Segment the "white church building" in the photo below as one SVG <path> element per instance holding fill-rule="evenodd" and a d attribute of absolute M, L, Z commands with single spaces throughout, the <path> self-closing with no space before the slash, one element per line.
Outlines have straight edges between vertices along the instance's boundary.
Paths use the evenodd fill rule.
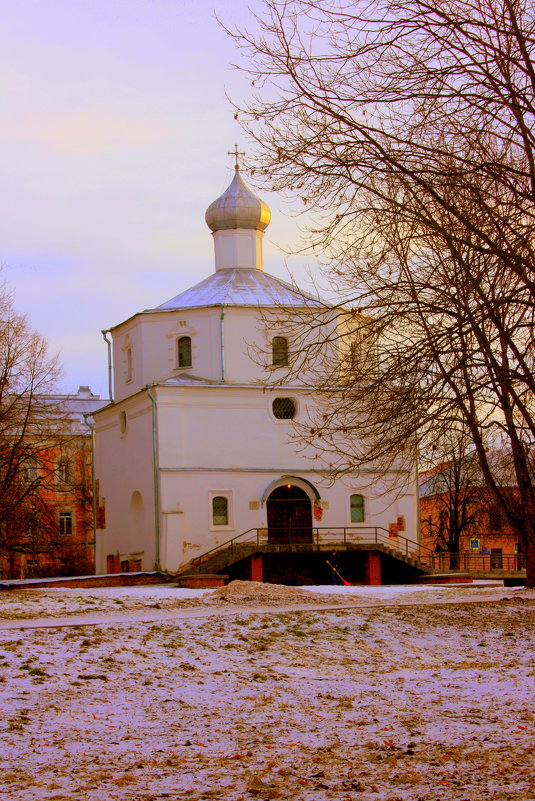
<path fill-rule="evenodd" d="M 347 472 L 332 482 L 316 453 L 296 443 L 294 421 L 305 421 L 316 403 L 314 392 L 287 369 L 292 353 L 292 322 L 296 315 L 316 317 L 323 303 L 263 270 L 262 240 L 270 219 L 269 208 L 246 187 L 237 164 L 230 187 L 206 211 L 206 221 L 214 236 L 215 270 L 204 280 L 154 309 L 145 310 L 111 328 L 113 363 L 114 402 L 95 413 L 96 573 L 158 569 L 175 574 L 188 568 L 194 560 L 232 540 L 257 546 L 255 554 L 235 565 L 227 564 L 224 572 L 232 577 L 308 584 L 330 580 L 326 562 L 331 549 L 351 580 L 373 582 L 390 579 L 399 562 L 388 563 L 387 545 L 413 553 L 418 546 L 416 477 L 400 489 L 389 480 L 370 485 L 370 476 Z M 384 545 L 380 555 L 371 547 L 374 539 Z M 330 313 L 331 324 L 336 325 L 336 314 Z"/>

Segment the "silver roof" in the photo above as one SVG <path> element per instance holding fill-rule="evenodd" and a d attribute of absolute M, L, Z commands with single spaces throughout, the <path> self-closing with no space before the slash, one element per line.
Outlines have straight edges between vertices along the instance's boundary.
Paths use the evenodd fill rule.
<path fill-rule="evenodd" d="M 145 310 L 151 312 L 220 305 L 265 307 L 274 306 L 324 306 L 319 299 L 294 287 L 290 284 L 255 268 L 229 268 L 219 270 L 202 281 L 154 309 Z"/>
<path fill-rule="evenodd" d="M 70 433 L 88 433 L 84 415 L 90 416 L 111 402 L 107 399 L 103 399 L 98 395 L 93 394 L 88 386 L 80 386 L 76 394 L 61 394 L 41 396 L 45 406 L 49 405 L 55 413 L 60 412 L 59 425 L 65 429 L 64 433 L 67 433 L 67 428 Z"/>

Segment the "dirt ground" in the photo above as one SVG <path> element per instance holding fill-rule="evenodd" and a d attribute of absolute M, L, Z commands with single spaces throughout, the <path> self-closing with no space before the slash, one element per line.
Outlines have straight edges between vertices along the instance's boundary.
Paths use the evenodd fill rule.
<path fill-rule="evenodd" d="M 236 583 L 223 590 L 204 594 L 153 588 L 128 588 L 106 592 L 94 590 L 45 590 L 1 595 L 0 688 L 2 715 L 0 722 L 0 799 L 83 799 L 88 801 L 170 799 L 245 801 L 265 799 L 416 801 L 535 800 L 534 591 L 494 589 L 438 589 L 337 593 Z M 174 614 L 174 619 L 140 619 L 149 611 L 151 616 Z M 349 608 L 331 609 L 332 602 L 350 604 Z M 24 628 L 42 623 L 54 627 Z M 300 602 L 301 610 L 285 611 Z M 115 620 L 119 608 L 125 619 Z"/>

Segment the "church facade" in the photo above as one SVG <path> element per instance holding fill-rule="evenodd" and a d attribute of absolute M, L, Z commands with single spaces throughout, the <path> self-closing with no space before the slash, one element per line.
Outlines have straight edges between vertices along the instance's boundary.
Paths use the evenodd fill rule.
<path fill-rule="evenodd" d="M 347 528 L 354 537 L 378 527 L 384 532 L 401 533 L 417 547 L 417 482 L 411 478 L 403 489 L 394 485 L 391 476 L 370 486 L 369 475 L 345 473 L 332 482 L 316 452 L 297 443 L 294 422 L 305 421 L 315 408 L 314 392 L 290 370 L 292 347 L 292 320 L 325 313 L 325 327 L 338 325 L 336 316 L 317 299 L 263 271 L 262 239 L 270 218 L 269 208 L 246 187 L 237 164 L 229 189 L 207 209 L 206 220 L 215 241 L 215 271 L 199 283 L 156 308 L 143 311 L 110 329 L 114 363 L 114 402 L 95 414 L 95 472 L 97 497 L 96 568 L 99 573 L 159 569 L 175 573 L 206 552 L 251 529 L 268 543 L 305 543 Z"/>

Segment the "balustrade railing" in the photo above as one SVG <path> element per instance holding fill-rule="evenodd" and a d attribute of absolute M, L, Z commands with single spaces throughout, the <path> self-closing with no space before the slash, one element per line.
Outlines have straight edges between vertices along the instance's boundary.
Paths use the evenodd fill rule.
<path fill-rule="evenodd" d="M 422 564 L 429 566 L 433 570 L 447 572 L 451 571 L 468 572 L 484 572 L 505 571 L 512 572 L 524 570 L 526 566 L 525 554 L 495 554 L 470 553 L 466 552 L 458 553 L 445 552 L 443 553 L 431 553 L 422 559 Z"/>
<path fill-rule="evenodd" d="M 435 555 L 430 549 L 403 535 L 392 535 L 385 529 L 381 527 L 348 526 L 336 527 L 310 527 L 302 528 L 290 526 L 288 527 L 262 528 L 250 529 L 226 541 L 219 544 L 192 560 L 190 564 L 193 569 L 198 569 L 218 552 L 229 552 L 232 558 L 242 545 L 272 546 L 282 545 L 293 546 L 309 545 L 318 550 L 326 547 L 335 549 L 340 546 L 381 544 L 400 552 L 407 557 L 422 561 Z"/>
<path fill-rule="evenodd" d="M 453 553 L 449 552 L 437 553 L 409 538 L 399 534 L 394 536 L 382 527 L 344 526 L 340 527 L 302 527 L 253 528 L 219 544 L 192 560 L 190 564 L 191 569 L 200 571 L 205 563 L 214 556 L 216 552 L 230 552 L 230 557 L 239 556 L 240 547 L 244 545 L 269 546 L 299 546 L 308 545 L 317 550 L 355 545 L 366 545 L 381 544 L 419 562 L 422 568 L 442 572 L 454 572 L 489 573 L 502 571 L 515 572 L 526 569 L 525 554 L 471 553 Z"/>

